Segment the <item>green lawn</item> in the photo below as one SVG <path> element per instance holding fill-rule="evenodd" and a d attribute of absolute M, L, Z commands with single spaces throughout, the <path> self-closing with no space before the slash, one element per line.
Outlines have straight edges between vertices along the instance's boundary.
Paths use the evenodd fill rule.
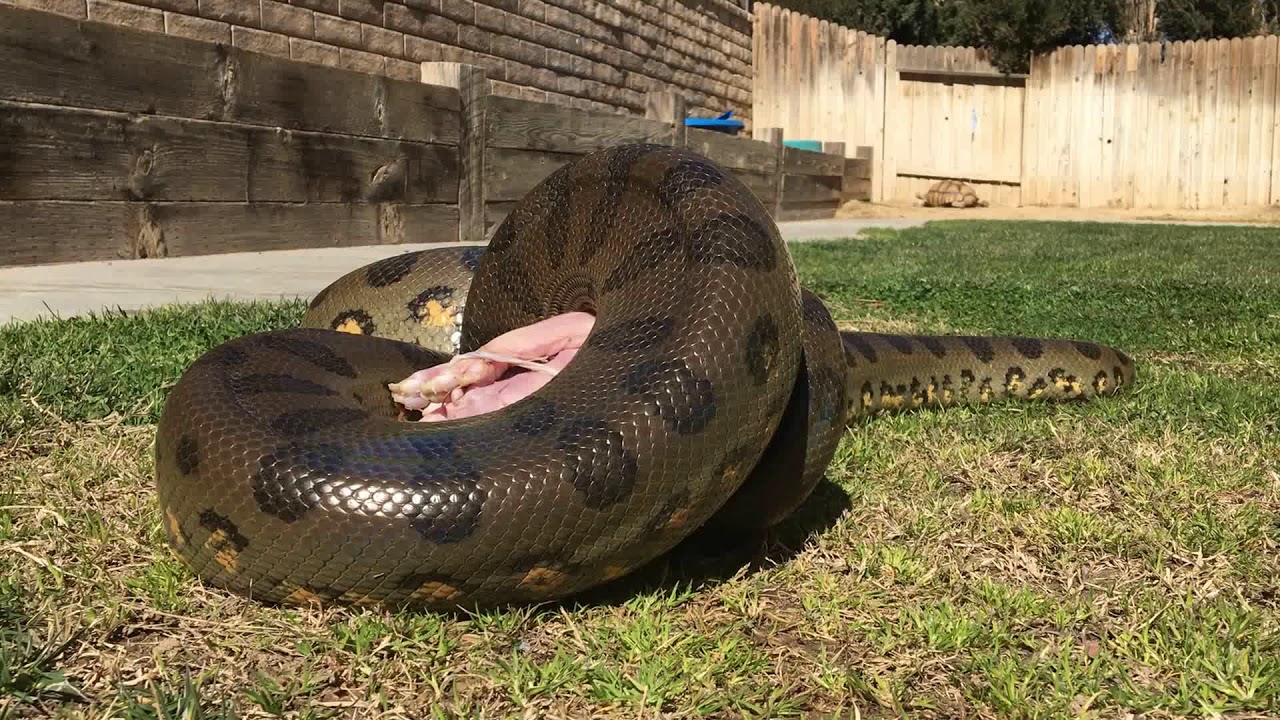
<path fill-rule="evenodd" d="M 147 314 L 17 325 L 0 329 L 0 717 L 558 717 L 822 716 L 1001 717 L 1262 717 L 1280 714 L 1280 237 L 1275 229 L 950 222 L 848 242 L 792 246 L 803 282 L 826 298 L 842 327 L 905 332 L 1000 333 L 1078 337 L 1117 345 L 1136 357 L 1139 384 L 1121 396 L 1086 405 L 998 405 L 882 417 L 850 429 L 815 499 L 766 543 L 716 557 L 685 550 L 579 602 L 470 616 L 343 609 L 277 609 L 197 586 L 165 547 L 151 484 L 152 429 L 164 391 L 197 354 L 225 338 L 296 321 L 303 304 L 211 305 Z"/>

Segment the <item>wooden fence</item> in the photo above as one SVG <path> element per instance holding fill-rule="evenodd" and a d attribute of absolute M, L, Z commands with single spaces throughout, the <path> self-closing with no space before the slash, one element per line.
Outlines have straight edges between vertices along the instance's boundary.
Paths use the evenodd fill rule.
<path fill-rule="evenodd" d="M 780 131 L 769 142 L 684 127 L 683 101 L 667 93 L 650 96 L 650 118 L 630 117 L 492 95 L 483 68 L 452 63 L 422 63 L 423 83 L 294 61 L 217 44 L 0 6 L 0 266 L 332 246 L 454 241 L 480 242 L 518 199 L 557 167 L 590 150 L 630 141 L 685 143 L 738 173 L 779 218 L 830 216 L 844 199 L 869 196 L 870 160 L 845 158 L 842 148 L 819 154 L 782 146 Z"/>
<path fill-rule="evenodd" d="M 755 61 L 754 118 L 759 126 L 783 126 L 789 136 L 867 145 L 874 149 L 873 200 L 906 203 L 933 182 L 944 177 L 967 180 L 992 204 L 1099 207 L 1198 208 L 1261 206 L 1280 204 L 1280 36 L 1165 44 L 1151 43 L 1068 47 L 1034 58 L 1028 75 L 998 73 L 980 49 L 904 46 L 766 4 L 756 4 L 753 44 Z"/>

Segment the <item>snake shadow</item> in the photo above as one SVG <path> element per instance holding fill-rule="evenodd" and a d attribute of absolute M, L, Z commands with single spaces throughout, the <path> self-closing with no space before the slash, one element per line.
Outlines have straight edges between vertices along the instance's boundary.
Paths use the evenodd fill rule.
<path fill-rule="evenodd" d="M 671 550 L 625 576 L 562 600 L 541 606 L 550 611 L 619 606 L 641 595 L 680 588 L 700 592 L 732 579 L 751 576 L 760 571 L 786 563 L 798 555 L 812 538 L 832 527 L 852 506 L 851 495 L 825 475 L 807 499 L 787 519 L 771 528 L 747 536 L 719 537 L 702 530 L 696 531 Z"/>

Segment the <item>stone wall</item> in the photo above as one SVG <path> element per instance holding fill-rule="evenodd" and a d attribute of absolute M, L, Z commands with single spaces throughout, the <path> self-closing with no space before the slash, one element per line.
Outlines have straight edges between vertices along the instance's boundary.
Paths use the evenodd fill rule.
<path fill-rule="evenodd" d="M 292 59 L 406 79 L 418 79 L 420 61 L 454 61 L 484 66 L 497 94 L 588 109 L 643 115 L 647 91 L 669 89 L 687 97 L 691 115 L 707 115 L 730 110 L 749 124 L 751 109 L 751 20 L 748 11 L 733 0 L 288 0 L 0 0 L 6 4 L 225 44 Z"/>

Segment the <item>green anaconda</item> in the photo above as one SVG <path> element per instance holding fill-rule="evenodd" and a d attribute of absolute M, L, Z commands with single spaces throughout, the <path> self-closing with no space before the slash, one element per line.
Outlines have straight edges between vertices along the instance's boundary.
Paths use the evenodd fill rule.
<path fill-rule="evenodd" d="M 248 334 L 211 348 L 188 368 L 166 398 L 154 448 L 159 500 L 170 544 L 204 581 L 268 602 L 330 602 L 438 608 L 542 601 L 568 596 L 625 574 L 670 549 L 697 528 L 732 532 L 772 526 L 798 507 L 822 477 L 849 420 L 885 409 L 1021 398 L 1074 399 L 1110 393 L 1133 380 L 1133 364 L 1122 352 L 1093 343 L 1069 340 L 841 333 L 820 298 L 799 286 L 793 262 L 767 209 L 739 179 L 706 158 L 684 149 L 638 143 L 590 153 L 554 171 L 514 206 L 485 246 L 441 248 L 395 255 L 348 273 L 314 297 L 300 327 Z M 597 318 L 577 356 L 544 387 L 500 411 L 437 423 L 412 422 L 390 398 L 387 385 L 537 320 L 579 309 Z"/>

